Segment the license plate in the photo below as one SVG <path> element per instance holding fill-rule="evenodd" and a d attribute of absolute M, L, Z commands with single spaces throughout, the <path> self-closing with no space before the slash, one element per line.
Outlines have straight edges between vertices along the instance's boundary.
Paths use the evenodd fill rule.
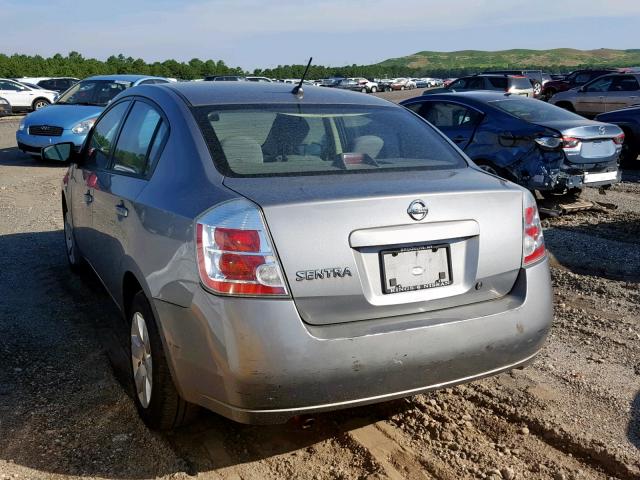
<path fill-rule="evenodd" d="M 585 183 L 603 182 L 601 181 L 617 180 L 618 171 L 611 171 L 613 172 L 589 173 L 585 173 L 583 182 Z"/>
<path fill-rule="evenodd" d="M 449 245 L 428 245 L 380 251 L 380 258 L 382 273 L 383 292 L 387 294 L 398 293 L 452 285 L 452 278 L 450 262 L 450 252 Z"/>

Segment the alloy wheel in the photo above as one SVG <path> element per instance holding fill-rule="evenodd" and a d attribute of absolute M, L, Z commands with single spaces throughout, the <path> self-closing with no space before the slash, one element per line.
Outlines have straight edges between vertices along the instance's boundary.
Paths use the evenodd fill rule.
<path fill-rule="evenodd" d="M 151 401 L 153 382 L 152 378 L 153 372 L 153 366 L 150 342 L 147 326 L 143 316 L 139 311 L 133 314 L 131 325 L 131 356 L 133 371 L 133 377 L 135 386 L 136 394 L 140 403 L 143 408 L 147 408 Z"/>

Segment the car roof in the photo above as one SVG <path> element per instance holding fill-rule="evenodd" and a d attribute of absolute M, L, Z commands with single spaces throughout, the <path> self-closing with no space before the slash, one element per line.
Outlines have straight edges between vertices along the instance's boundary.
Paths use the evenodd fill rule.
<path fill-rule="evenodd" d="M 485 104 L 492 101 L 511 99 L 523 99 L 527 100 L 527 97 L 505 93 L 492 91 L 479 91 L 471 91 L 443 93 L 435 93 L 412 98 L 401 102 L 402 104 L 420 100 L 444 100 L 459 101 L 461 100 L 475 102 Z"/>
<path fill-rule="evenodd" d="M 162 77 L 143 75 L 119 74 L 114 74 L 112 75 L 99 75 L 88 77 L 82 80 L 115 80 L 126 81 L 134 83 L 140 80 L 147 79 L 165 79 Z"/>
<path fill-rule="evenodd" d="M 195 106 L 234 104 L 354 104 L 361 105 L 394 106 L 395 104 L 377 97 L 347 90 L 305 85 L 303 89 L 304 93 L 302 100 L 292 93 L 293 84 L 258 82 L 186 82 L 154 85 L 153 88 L 160 88 L 174 91 L 188 103 Z"/>

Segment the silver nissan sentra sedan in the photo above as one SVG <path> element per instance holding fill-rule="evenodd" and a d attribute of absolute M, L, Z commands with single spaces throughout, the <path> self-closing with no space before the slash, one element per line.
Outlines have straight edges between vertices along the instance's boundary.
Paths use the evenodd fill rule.
<path fill-rule="evenodd" d="M 44 157 L 72 161 L 63 181 L 62 200 L 67 256 L 73 270 L 87 263 L 98 275 L 130 324 L 131 371 L 137 408 L 148 426 L 167 429 L 187 421 L 199 405 L 244 423 L 280 423 L 298 415 L 389 400 L 484 377 L 527 364 L 542 347 L 552 319 L 552 295 L 544 242 L 535 202 L 529 191 L 480 170 L 450 141 L 416 114 L 381 99 L 341 90 L 306 86 L 304 95 L 291 93 L 291 85 L 251 83 L 201 82 L 132 87 L 119 95 L 99 117 L 79 153 L 66 143 L 43 148 Z"/>

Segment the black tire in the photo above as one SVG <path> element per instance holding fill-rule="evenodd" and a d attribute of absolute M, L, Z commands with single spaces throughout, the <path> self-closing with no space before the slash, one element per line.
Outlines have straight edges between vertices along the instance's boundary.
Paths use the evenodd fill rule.
<path fill-rule="evenodd" d="M 552 88 L 545 91 L 544 96 L 546 100 L 547 101 L 548 101 L 558 92 L 554 91 L 556 90 Z"/>
<path fill-rule="evenodd" d="M 628 130 L 625 129 L 625 138 L 620 155 L 620 166 L 624 168 L 640 168 L 640 161 L 638 160 L 638 156 L 640 153 L 637 146 L 631 143 L 635 143 Z"/>
<path fill-rule="evenodd" d="M 70 213 L 68 209 L 64 209 L 63 212 L 64 236 L 66 256 L 70 270 L 74 273 L 79 274 L 84 272 L 86 265 L 84 259 L 75 239 L 75 235 Z"/>
<path fill-rule="evenodd" d="M 51 103 L 48 99 L 44 98 L 38 98 L 34 100 L 32 104 L 32 108 L 34 111 L 45 107 L 51 104 Z"/>
<path fill-rule="evenodd" d="M 362 93 L 367 93 L 367 91 L 366 87 L 364 87 L 360 90 L 361 92 Z"/>
<path fill-rule="evenodd" d="M 148 334 L 152 364 L 150 399 L 147 406 L 143 406 L 138 394 L 134 374 L 132 341 L 129 341 L 130 369 L 130 377 L 133 384 L 134 396 L 134 401 L 140 416 L 148 427 L 157 430 L 169 430 L 187 424 L 197 416 L 199 408 L 181 398 L 173 382 L 157 324 L 148 301 L 143 292 L 139 291 L 134 297 L 128 310 L 129 326 L 131 327 L 137 314 L 142 315 Z"/>
<path fill-rule="evenodd" d="M 376 93 L 377 91 L 377 87 L 373 86 L 372 88 L 371 86 L 371 93 Z"/>
<path fill-rule="evenodd" d="M 474 163 L 484 171 L 491 174 L 495 175 L 506 180 L 512 181 L 512 177 L 507 170 L 496 165 L 494 163 L 487 160 L 474 160 Z"/>
<path fill-rule="evenodd" d="M 405 90 L 405 86 L 403 86 L 399 89 L 403 91 Z"/>

